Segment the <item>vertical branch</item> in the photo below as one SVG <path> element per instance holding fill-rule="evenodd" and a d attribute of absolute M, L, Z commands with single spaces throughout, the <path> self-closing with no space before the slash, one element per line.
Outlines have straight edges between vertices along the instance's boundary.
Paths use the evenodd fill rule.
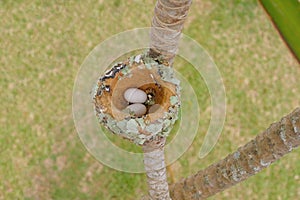
<path fill-rule="evenodd" d="M 177 50 L 180 37 L 184 22 L 187 16 L 188 11 L 191 4 L 192 0 L 157 0 L 154 12 L 154 16 L 152 22 L 152 26 L 150 36 L 150 48 L 148 56 L 154 59 L 160 57 L 164 63 L 167 62 L 166 65 L 171 66 Z M 146 142 L 143 146 L 144 156 L 144 162 L 149 190 L 149 198 L 152 200 L 170 200 L 168 184 L 167 182 L 166 169 L 164 158 L 164 147 L 166 139 L 167 138 L 163 137 L 155 140 Z"/>
<path fill-rule="evenodd" d="M 187 200 L 204 199 L 215 194 L 240 182 L 259 172 L 274 162 L 300 145 L 300 108 L 297 108 L 294 112 L 282 118 L 280 122 L 272 124 L 267 130 L 260 134 L 253 140 L 241 147 L 235 152 L 229 155 L 224 159 L 195 174 L 176 183 L 170 186 L 170 192 L 173 200 L 179 200 L 183 199 Z"/>
<path fill-rule="evenodd" d="M 144 164 L 147 176 L 147 181 L 149 189 L 149 198 L 152 200 L 170 200 L 169 191 L 167 180 L 165 163 L 164 158 L 164 145 L 166 140 L 167 139 L 163 138 L 162 139 L 155 141 L 150 141 L 144 144 L 143 148 L 144 156 Z"/>
<path fill-rule="evenodd" d="M 171 65 L 175 56 L 178 47 L 178 43 L 180 38 L 181 32 L 183 28 L 184 22 L 187 16 L 192 0 L 158 0 L 155 7 L 153 20 L 152 21 L 152 26 L 150 36 L 150 51 L 149 53 L 150 57 L 155 58 L 162 55 L 164 60 L 166 60 Z"/>

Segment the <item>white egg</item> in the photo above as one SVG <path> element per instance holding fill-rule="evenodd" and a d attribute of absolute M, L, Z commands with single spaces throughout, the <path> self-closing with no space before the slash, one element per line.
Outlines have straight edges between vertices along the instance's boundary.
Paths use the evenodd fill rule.
<path fill-rule="evenodd" d="M 125 110 L 129 110 L 127 111 L 132 112 L 136 115 L 134 116 L 140 117 L 145 114 L 146 114 L 146 112 L 147 110 L 145 105 L 138 103 L 134 104 L 132 104 L 128 106 L 127 106 Z"/>
<path fill-rule="evenodd" d="M 159 104 L 155 104 L 153 105 L 149 108 L 148 113 L 152 113 L 156 112 L 161 109 L 162 109 L 162 106 Z"/>
<path fill-rule="evenodd" d="M 144 91 L 137 88 L 131 88 L 127 89 L 124 93 L 124 97 L 128 102 L 133 103 L 144 103 L 147 99 L 147 95 Z"/>

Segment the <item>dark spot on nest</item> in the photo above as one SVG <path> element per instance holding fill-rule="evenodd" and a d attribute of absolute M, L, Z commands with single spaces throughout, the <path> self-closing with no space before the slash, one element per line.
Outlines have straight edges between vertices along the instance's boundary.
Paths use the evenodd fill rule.
<path fill-rule="evenodd" d="M 115 76 L 118 72 L 126 67 L 126 64 L 119 63 L 115 65 L 111 68 L 113 69 L 111 69 L 104 74 L 104 76 L 99 79 L 102 82 L 106 80 L 107 79 L 114 78 Z"/>
<path fill-rule="evenodd" d="M 98 89 L 96 96 L 100 96 L 102 94 L 102 90 L 100 89 Z"/>
<path fill-rule="evenodd" d="M 103 89 L 107 92 L 110 92 L 110 86 L 109 85 L 105 85 Z"/>

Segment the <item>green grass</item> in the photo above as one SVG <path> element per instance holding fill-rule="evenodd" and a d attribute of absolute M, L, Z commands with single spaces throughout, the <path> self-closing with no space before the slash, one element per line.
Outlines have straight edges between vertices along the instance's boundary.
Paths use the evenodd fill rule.
<path fill-rule="evenodd" d="M 119 172 L 102 165 L 87 152 L 78 137 L 73 123 L 71 109 L 72 89 L 76 74 L 82 62 L 94 46 L 112 35 L 132 28 L 149 26 L 155 1 L 138 0 L 132 1 L 106 1 L 100 0 L 78 1 L 74 0 L 64 1 L 22 0 L 18 1 L 0 1 L 1 30 L 0 39 L 0 83 L 1 87 L 0 143 L 0 199 L 136 199 L 147 192 L 146 179 L 143 174 L 131 174 Z M 216 147 L 205 159 L 201 160 L 197 157 L 204 134 L 208 127 L 210 115 L 210 101 L 208 91 L 203 81 L 184 60 L 177 58 L 174 65 L 190 82 L 196 91 L 201 110 L 201 119 L 199 132 L 193 144 L 185 154 L 171 166 L 176 180 L 195 172 L 222 158 L 251 139 L 281 117 L 300 105 L 300 67 L 283 42 L 265 13 L 255 0 L 195 0 L 183 31 L 204 46 L 214 59 L 222 75 L 226 89 L 227 101 L 227 113 L 225 126 Z M 261 173 L 238 185 L 215 196 L 210 199 L 258 199 L 262 200 L 273 199 L 296 199 L 300 194 L 300 173 L 299 148 Z M 126 146 L 126 142 L 112 137 L 119 146 Z"/>

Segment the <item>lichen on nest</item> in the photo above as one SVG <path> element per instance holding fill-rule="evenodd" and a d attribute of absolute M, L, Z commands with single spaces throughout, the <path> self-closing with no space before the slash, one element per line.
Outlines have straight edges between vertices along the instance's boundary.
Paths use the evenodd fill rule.
<path fill-rule="evenodd" d="M 124 61 L 116 64 L 102 76 L 99 79 L 96 86 L 93 91 L 93 97 L 96 115 L 100 123 L 107 128 L 113 133 L 130 140 L 139 145 L 143 145 L 147 141 L 153 140 L 157 137 L 166 137 L 170 132 L 174 124 L 178 117 L 178 113 L 180 108 L 180 89 L 179 85 L 180 81 L 175 77 L 173 69 L 159 60 L 148 57 L 146 53 L 142 55 L 133 56 Z M 151 91 L 149 88 L 154 90 L 158 93 L 155 100 L 162 108 L 153 113 L 148 113 L 140 117 L 134 116 L 122 111 L 124 106 L 129 104 L 122 98 L 122 92 L 138 83 L 141 84 L 140 89 L 147 89 L 144 91 Z M 151 106 L 151 104 L 145 106 Z M 149 81 L 144 81 L 144 79 Z"/>

